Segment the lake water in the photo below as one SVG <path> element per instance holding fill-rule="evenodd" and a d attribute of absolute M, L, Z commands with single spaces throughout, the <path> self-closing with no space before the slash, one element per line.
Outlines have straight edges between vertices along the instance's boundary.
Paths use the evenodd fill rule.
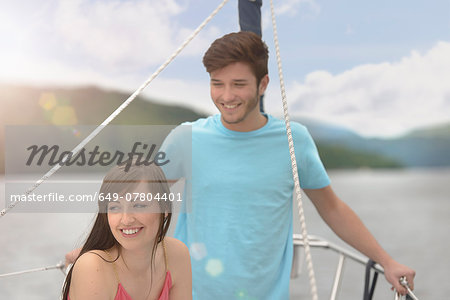
<path fill-rule="evenodd" d="M 449 278 L 450 262 L 450 169 L 419 170 L 385 170 L 331 171 L 330 175 L 335 192 L 354 209 L 381 244 L 396 260 L 413 268 L 417 271 L 415 290 L 417 296 L 421 299 L 448 299 L 450 292 Z M 13 209 L 10 213 L 0 219 L 0 274 L 4 273 L 56 264 L 64 258 L 64 253 L 81 244 L 94 215 L 88 214 L 14 213 Z M 64 278 L 59 269 L 0 279 L 0 299 L 58 299 Z M 313 257 L 320 299 L 328 299 L 337 262 L 337 255 L 333 252 L 323 250 L 313 249 Z M 343 283 L 338 299 L 362 299 L 364 275 L 364 267 L 348 260 L 345 266 Z M 317 235 L 349 248 L 335 236 L 321 220 L 308 200 L 305 200 L 306 219 L 309 234 Z M 305 269 L 299 278 L 291 281 L 291 299 L 310 299 L 308 279 Z M 395 298 L 386 281 L 381 277 L 378 282 L 374 298 L 380 300 Z M 0 189 L 2 197 L 0 203 L 3 208 L 4 194 L 4 177 Z M 295 225 L 295 232 L 299 232 L 298 217 L 294 215 Z"/>

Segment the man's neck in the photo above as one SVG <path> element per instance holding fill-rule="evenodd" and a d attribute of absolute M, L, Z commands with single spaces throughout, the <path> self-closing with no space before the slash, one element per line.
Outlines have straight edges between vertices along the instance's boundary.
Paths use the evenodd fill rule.
<path fill-rule="evenodd" d="M 237 123 L 235 124 L 231 124 L 224 121 L 222 117 L 221 116 L 221 121 L 224 127 L 230 130 L 240 132 L 248 132 L 257 130 L 265 126 L 268 121 L 268 117 L 264 114 L 259 113 L 254 119 L 248 119 L 242 122 Z"/>

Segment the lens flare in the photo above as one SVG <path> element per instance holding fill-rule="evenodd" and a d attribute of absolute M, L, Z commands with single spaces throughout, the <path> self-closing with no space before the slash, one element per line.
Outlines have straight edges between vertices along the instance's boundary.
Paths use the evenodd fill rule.
<path fill-rule="evenodd" d="M 72 133 L 75 137 L 79 137 L 81 136 L 81 132 L 77 129 L 76 128 L 72 128 Z"/>
<path fill-rule="evenodd" d="M 236 299 L 245 300 L 256 300 L 256 298 L 249 295 L 246 289 L 241 289 L 237 291 L 235 295 Z"/>
<path fill-rule="evenodd" d="M 48 111 L 53 109 L 57 104 L 57 100 L 54 94 L 49 92 L 45 92 L 43 93 L 42 93 L 39 100 L 39 104 L 44 110 Z"/>
<path fill-rule="evenodd" d="M 213 277 L 216 277 L 220 275 L 224 270 L 223 263 L 218 259 L 209 259 L 206 265 L 205 269 L 208 274 Z"/>
<path fill-rule="evenodd" d="M 207 253 L 206 246 L 202 243 L 192 243 L 190 249 L 190 254 L 192 258 L 196 260 L 200 260 L 206 257 Z"/>
<path fill-rule="evenodd" d="M 247 293 L 246 290 L 239 290 L 236 294 L 236 298 L 239 299 L 245 299 L 247 297 Z"/>
<path fill-rule="evenodd" d="M 51 120 L 52 124 L 61 126 L 66 125 L 76 125 L 77 123 L 77 117 L 74 109 L 70 106 L 58 106 L 54 109 L 53 114 Z"/>

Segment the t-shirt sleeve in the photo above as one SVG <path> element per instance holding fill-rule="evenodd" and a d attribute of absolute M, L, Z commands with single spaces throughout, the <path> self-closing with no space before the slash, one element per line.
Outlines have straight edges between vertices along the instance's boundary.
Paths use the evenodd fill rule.
<path fill-rule="evenodd" d="M 323 164 L 321 160 L 316 146 L 307 128 L 300 124 L 296 123 L 291 123 L 294 140 L 294 144 L 297 162 L 300 184 L 303 189 L 317 189 L 325 187 L 330 184 L 330 180 Z"/>
<path fill-rule="evenodd" d="M 189 122 L 178 126 L 169 133 L 160 147 L 160 152 L 164 152 L 168 161 L 170 162 L 162 166 L 165 175 L 168 180 L 177 180 L 181 178 L 185 178 L 190 177 L 191 171 L 192 149 L 192 141 L 191 126 Z"/>

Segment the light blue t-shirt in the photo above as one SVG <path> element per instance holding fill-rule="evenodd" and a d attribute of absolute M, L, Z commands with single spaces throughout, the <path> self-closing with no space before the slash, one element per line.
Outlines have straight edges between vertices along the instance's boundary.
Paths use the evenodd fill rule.
<path fill-rule="evenodd" d="M 182 125 L 172 131 L 161 148 L 171 161 L 164 169 L 168 178 L 181 178 L 188 168 L 183 167 L 182 150 L 186 145 L 186 138 L 180 129 L 184 126 L 192 126 L 192 175 L 188 193 L 192 199 L 186 199 L 189 207 L 188 212 L 179 214 L 175 236 L 189 247 L 191 255 L 194 299 L 206 300 L 233 299 L 289 299 L 289 283 L 293 252 L 292 197 L 294 188 L 288 144 L 284 122 L 267 114 L 268 122 L 262 128 L 249 132 L 240 132 L 232 131 L 224 127 L 218 114 L 211 117 Z M 330 182 L 319 156 L 313 140 L 305 127 L 297 123 L 291 123 L 299 171 L 299 175 L 302 188 L 314 189 L 326 187 Z"/>

